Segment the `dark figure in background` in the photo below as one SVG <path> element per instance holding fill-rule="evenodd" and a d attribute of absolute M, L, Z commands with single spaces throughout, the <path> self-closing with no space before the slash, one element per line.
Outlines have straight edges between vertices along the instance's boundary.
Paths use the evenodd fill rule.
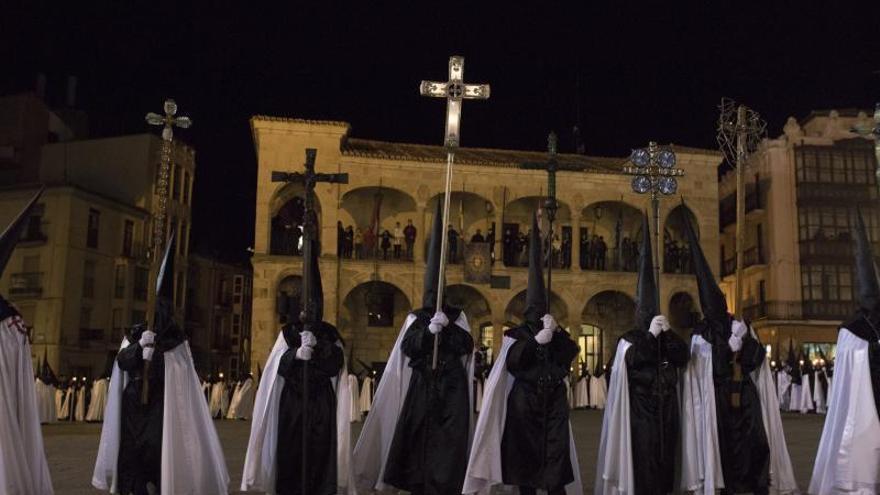
<path fill-rule="evenodd" d="M 589 236 L 588 231 L 582 230 L 580 234 L 580 238 L 579 267 L 583 270 L 589 269 L 590 263 L 589 265 L 590 248 L 590 240 Z"/>
<path fill-rule="evenodd" d="M 383 260 L 388 260 L 388 252 L 391 247 L 391 241 L 392 235 L 386 228 L 380 235 L 381 240 L 380 244 L 383 254 Z"/>
<path fill-rule="evenodd" d="M 516 247 L 514 237 L 510 229 L 505 229 L 503 240 L 503 262 L 505 266 L 514 266 L 515 264 L 514 260 L 515 258 Z"/>
<path fill-rule="evenodd" d="M 411 219 L 409 219 L 406 226 L 403 231 L 405 240 L 406 248 L 406 258 L 409 260 L 413 260 L 414 252 L 414 243 L 415 245 L 417 231 L 413 224 Z"/>
<path fill-rule="evenodd" d="M 447 233 L 448 241 L 448 252 L 449 262 L 453 264 L 457 263 L 458 259 L 458 247 L 459 233 L 449 224 Z"/>
<path fill-rule="evenodd" d="M 620 266 L 621 271 L 630 271 L 630 267 L 631 243 L 628 237 L 624 237 L 621 243 L 620 252 L 621 268 Z"/>
<path fill-rule="evenodd" d="M 345 240 L 344 238 L 345 246 L 345 251 L 344 256 L 349 259 L 353 257 L 354 239 L 354 231 L 353 226 L 349 225 L 345 231 Z"/>
<path fill-rule="evenodd" d="M 343 365 L 344 358 L 342 348 L 335 344 L 340 338 L 335 327 L 325 322 L 320 322 L 312 329 L 314 344 L 308 366 L 308 407 L 309 437 L 306 442 L 309 449 L 309 466 L 308 495 L 331 495 L 337 493 L 336 398 L 331 380 L 337 376 Z M 285 379 L 281 394 L 278 419 L 276 492 L 280 495 L 307 495 L 302 493 L 301 472 L 303 438 L 302 411 L 303 383 L 303 362 L 297 354 L 302 344 L 302 323 L 298 321 L 284 325 L 282 332 L 289 349 L 282 355 L 277 374 Z"/>
<path fill-rule="evenodd" d="M 562 268 L 566 269 L 571 267 L 572 257 L 572 238 L 571 231 L 565 228 L 562 232 Z"/>
<path fill-rule="evenodd" d="M 173 323 L 159 335 L 147 329 L 145 325 L 134 326 L 128 339 L 130 344 L 117 354 L 117 363 L 120 369 L 128 373 L 128 381 L 122 393 L 119 454 L 117 463 L 118 493 L 144 495 L 149 494 L 148 485 L 153 485 L 157 493 L 161 483 L 161 461 L 164 406 L 164 352 L 173 349 L 185 340 L 183 332 Z M 150 344 L 154 345 L 148 377 L 144 377 L 144 348 Z M 142 387 L 145 379 L 149 381 L 148 404 L 142 404 Z"/>
<path fill-rule="evenodd" d="M 395 227 L 393 233 L 393 255 L 395 260 L 400 260 L 402 252 L 401 251 L 403 239 L 403 233 L 399 222 L 396 222 Z"/>
<path fill-rule="evenodd" d="M 354 246 L 354 254 L 356 259 L 364 259 L 364 245 L 363 247 L 364 240 L 364 235 L 362 229 L 357 228 L 353 238 Z"/>
<path fill-rule="evenodd" d="M 470 242 L 473 243 L 483 243 L 485 242 L 485 238 L 482 234 L 481 229 L 477 229 L 475 234 L 471 237 Z"/>
<path fill-rule="evenodd" d="M 606 268 L 606 263 L 607 245 L 604 240 L 604 237 L 600 236 L 597 242 L 596 252 L 597 258 L 597 269 L 604 271 Z"/>
<path fill-rule="evenodd" d="M 495 230 L 494 223 L 493 226 L 488 229 L 486 237 L 486 242 L 489 243 L 490 257 L 491 263 L 494 264 L 495 260 L 495 245 L 496 239 Z"/>
<path fill-rule="evenodd" d="M 345 231 L 342 222 L 338 220 L 337 225 L 337 248 L 336 252 L 338 257 L 344 257 L 344 237 Z"/>
<path fill-rule="evenodd" d="M 598 270 L 598 259 L 599 236 L 594 234 L 590 241 L 589 253 L 590 251 L 590 270 Z"/>
<path fill-rule="evenodd" d="M 516 247 L 517 259 L 516 266 L 528 266 L 528 237 L 526 233 L 520 232 L 518 237 L 516 241 Z"/>

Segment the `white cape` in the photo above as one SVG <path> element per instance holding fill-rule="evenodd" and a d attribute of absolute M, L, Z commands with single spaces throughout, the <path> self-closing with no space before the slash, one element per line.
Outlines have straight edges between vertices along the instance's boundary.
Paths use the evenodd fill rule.
<path fill-rule="evenodd" d="M 11 317 L 0 321 L 0 399 L 0 472 L 0 493 L 14 495 L 44 495 L 53 493 L 51 478 L 45 456 L 33 378 L 33 367 L 28 337 L 10 325 Z"/>
<path fill-rule="evenodd" d="M 289 348 L 280 331 L 264 368 L 255 401 L 249 441 L 244 467 L 241 487 L 241 491 L 259 491 L 274 495 L 277 469 L 276 457 L 280 399 L 285 380 L 277 373 L 281 357 Z M 337 433 L 337 484 L 340 493 L 355 494 L 350 471 L 350 402 L 351 396 L 348 390 L 347 366 L 344 364 L 333 384 L 337 399 L 336 423 Z"/>
<path fill-rule="evenodd" d="M 361 416 L 359 394 L 359 386 L 357 376 L 353 374 L 349 374 L 348 377 L 349 382 L 350 404 L 350 422 L 361 422 Z"/>
<path fill-rule="evenodd" d="M 833 495 L 837 494 L 868 495 L 880 492 L 880 422 L 874 402 L 868 359 L 869 343 L 853 334 L 845 328 L 841 328 L 838 337 L 834 372 L 835 386 L 831 391 L 828 412 L 817 454 L 809 490 L 811 495 Z"/>
<path fill-rule="evenodd" d="M 185 341 L 175 348 L 164 353 L 165 372 L 160 493 L 175 494 L 228 494 L 229 477 L 219 440 L 206 404 L 202 399 L 200 383 L 193 364 L 189 343 Z M 92 482 L 95 488 L 117 494 L 117 465 L 120 443 L 122 392 L 129 378 L 115 362 L 110 382 L 103 426 Z M 120 350 L 128 345 L 128 340 L 124 338 Z"/>
<path fill-rule="evenodd" d="M 603 417 L 603 424 L 599 446 L 594 493 L 609 495 L 631 495 L 635 493 L 631 442 L 629 391 L 628 386 L 628 373 L 624 357 L 632 344 L 624 339 L 620 339 L 612 366 L 606 407 Z"/>
<path fill-rule="evenodd" d="M 507 412 L 507 401 L 509 393 L 513 386 L 515 379 L 506 369 L 506 358 L 510 349 L 515 342 L 513 338 L 505 337 L 498 357 L 494 364 L 486 383 L 483 402 L 477 422 L 464 485 L 463 493 L 468 494 L 478 493 L 482 495 L 488 495 L 494 486 L 503 484 L 503 478 L 500 452 Z M 566 495 L 583 495 L 583 490 L 573 433 L 569 424 L 570 452 L 574 481 L 565 487 Z"/>
<path fill-rule="evenodd" d="M 820 376 L 824 375 L 825 371 L 821 370 L 814 373 L 814 384 L 813 399 L 817 414 L 825 414 L 827 411 L 825 395 L 825 392 L 820 381 Z"/>
<path fill-rule="evenodd" d="M 64 408 L 63 408 L 65 396 L 65 391 L 60 388 L 55 388 L 55 397 L 56 419 L 62 419 L 63 417 Z"/>
<path fill-rule="evenodd" d="M 240 382 L 236 387 L 235 391 L 226 416 L 227 419 L 249 419 L 253 411 L 255 398 L 254 381 L 252 378 L 248 377 L 244 382 Z"/>
<path fill-rule="evenodd" d="M 780 405 L 780 410 L 785 411 L 789 411 L 791 407 L 792 378 L 786 371 L 780 371 L 777 376 L 777 388 L 778 392 L 777 394 Z"/>
<path fill-rule="evenodd" d="M 606 407 L 607 393 L 607 383 L 604 375 L 599 377 L 593 376 L 590 377 L 589 392 L 589 405 L 598 409 L 603 409 Z"/>
<path fill-rule="evenodd" d="M 812 394 L 809 375 L 803 373 L 802 378 L 802 384 L 800 388 L 800 396 L 798 397 L 797 408 L 802 414 L 806 414 L 813 409 Z"/>
<path fill-rule="evenodd" d="M 42 382 L 38 377 L 35 381 L 35 388 L 38 413 L 40 423 L 51 423 L 57 421 L 56 400 L 56 390 L 54 386 Z"/>
<path fill-rule="evenodd" d="M 412 373 L 409 363 L 409 358 L 399 349 L 408 328 L 417 318 L 410 313 L 402 326 L 387 363 L 375 395 L 372 411 L 366 418 L 362 431 L 353 452 L 353 470 L 356 486 L 360 488 L 380 490 L 394 489 L 384 483 L 384 475 L 388 454 L 390 450 L 400 413 L 406 398 Z M 474 377 L 473 369 L 474 361 L 472 354 L 463 358 L 468 377 Z M 463 310 L 454 324 L 470 333 L 470 328 Z M 469 411 L 473 411 L 473 387 L 468 387 L 470 406 Z M 473 431 L 473 413 L 470 430 Z"/>
<path fill-rule="evenodd" d="M 371 409 L 373 398 L 373 392 L 372 388 L 374 379 L 370 376 L 366 376 L 361 385 L 359 396 L 359 405 L 361 413 L 368 413 Z"/>
<path fill-rule="evenodd" d="M 223 418 L 228 408 L 228 393 L 226 390 L 226 385 L 225 381 L 218 381 L 211 385 L 211 394 L 209 406 L 210 414 L 212 418 Z"/>
<path fill-rule="evenodd" d="M 683 490 L 709 495 L 724 487 L 718 437 L 714 385 L 712 378 L 712 346 L 700 336 L 696 334 L 692 339 L 690 360 L 682 379 L 681 415 L 682 421 L 682 467 L 681 486 Z M 770 449 L 770 493 L 780 495 L 797 493 L 797 487 L 782 427 L 778 399 L 768 363 L 765 358 L 762 366 L 750 375 L 757 389 L 762 411 L 762 420 Z M 753 330 L 751 335 L 756 338 Z"/>
<path fill-rule="evenodd" d="M 80 422 L 85 421 L 86 409 L 86 389 L 87 385 L 83 383 L 79 388 L 76 393 L 76 402 L 74 414 L 74 420 Z"/>
<path fill-rule="evenodd" d="M 586 408 L 590 406 L 589 386 L 590 378 L 588 375 L 580 378 L 577 382 L 575 390 L 575 408 Z"/>
<path fill-rule="evenodd" d="M 94 381 L 91 394 L 91 399 L 85 419 L 90 422 L 97 422 L 103 420 L 104 409 L 107 401 L 107 395 L 109 384 L 109 379 L 105 378 Z"/>

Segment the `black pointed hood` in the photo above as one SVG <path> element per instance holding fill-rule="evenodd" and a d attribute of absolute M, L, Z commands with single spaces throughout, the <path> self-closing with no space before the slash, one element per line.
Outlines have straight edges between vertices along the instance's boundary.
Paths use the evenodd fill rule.
<path fill-rule="evenodd" d="M 705 257 L 691 221 L 690 216 L 685 214 L 684 221 L 686 234 L 690 247 L 693 269 L 696 276 L 701 309 L 704 317 L 711 321 L 725 323 L 729 321 L 726 299 L 717 283 L 711 267 Z"/>
<path fill-rule="evenodd" d="M 794 352 L 793 341 L 790 339 L 786 363 L 789 367 L 796 368 L 798 364 L 796 356 Z"/>
<path fill-rule="evenodd" d="M 441 249 L 443 230 L 442 207 L 442 201 L 438 197 L 432 227 L 423 284 L 423 292 L 422 307 L 428 309 L 432 309 L 436 306 L 437 290 L 440 279 L 440 267 Z"/>
<path fill-rule="evenodd" d="M 323 290 L 319 262 L 320 245 L 317 239 L 311 239 L 311 257 L 307 263 L 307 267 L 310 271 L 311 281 L 311 294 L 305 294 L 303 295 L 313 301 L 315 314 L 315 322 L 319 322 L 323 321 L 323 313 L 324 307 Z"/>
<path fill-rule="evenodd" d="M 860 309 L 866 312 L 874 312 L 880 310 L 880 286 L 878 282 L 874 258 L 871 246 L 860 210 L 857 209 L 857 220 L 855 236 L 855 263 L 858 297 L 858 302 Z"/>
<path fill-rule="evenodd" d="M 636 293 L 636 301 L 635 322 L 639 330 L 648 331 L 652 319 L 660 313 L 658 294 L 656 282 L 654 276 L 651 240 L 647 212 L 643 215 L 642 230 L 642 238 L 638 268 L 638 279 Z"/>
<path fill-rule="evenodd" d="M 156 283 L 156 293 L 159 299 L 163 299 L 169 301 L 173 301 L 175 267 L 175 253 L 176 237 L 173 232 L 168 239 L 159 270 Z"/>
<path fill-rule="evenodd" d="M 47 351 L 47 347 L 44 351 L 44 354 L 40 372 L 41 379 L 42 383 L 54 385 L 57 384 L 57 378 L 48 362 Z"/>
<path fill-rule="evenodd" d="M 526 299 L 526 306 L 524 314 L 525 321 L 532 324 L 537 324 L 543 316 L 549 312 L 549 307 L 547 299 L 547 294 L 543 277 L 543 254 L 539 228 L 538 227 L 537 216 L 533 215 L 530 235 L 529 254 L 528 275 Z"/>
<path fill-rule="evenodd" d="M 33 209 L 45 188 L 41 187 L 28 202 L 17 216 L 7 227 L 0 236 L 0 276 L 1 276 L 28 222 Z"/>

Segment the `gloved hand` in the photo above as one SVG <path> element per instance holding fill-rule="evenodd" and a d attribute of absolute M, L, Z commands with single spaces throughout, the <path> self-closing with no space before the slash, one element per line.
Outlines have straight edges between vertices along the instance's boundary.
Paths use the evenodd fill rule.
<path fill-rule="evenodd" d="M 552 315 L 546 313 L 541 319 L 543 324 L 543 328 L 556 331 L 560 328 Z"/>
<path fill-rule="evenodd" d="M 149 361 L 151 360 L 155 350 L 155 341 L 156 333 L 149 330 L 145 330 L 142 334 L 140 339 L 138 342 L 142 349 L 142 356 L 143 360 Z"/>
<path fill-rule="evenodd" d="M 313 348 L 317 342 L 316 338 L 311 331 L 304 331 L 300 332 L 301 340 L 301 345 L 305 347 Z"/>
<path fill-rule="evenodd" d="M 296 354 L 296 358 L 302 361 L 308 361 L 312 358 L 313 348 L 308 346 L 302 346 L 297 349 Z"/>
<path fill-rule="evenodd" d="M 656 338 L 663 332 L 670 330 L 670 326 L 666 317 L 662 315 L 656 315 L 652 320 L 649 327 L 649 332 Z"/>
<path fill-rule="evenodd" d="M 736 336 L 732 334 L 728 341 L 730 347 L 733 352 L 739 352 L 742 347 L 742 338 Z"/>
<path fill-rule="evenodd" d="M 748 326 L 744 322 L 734 319 L 732 322 L 732 334 L 741 339 L 747 334 L 748 330 Z"/>
<path fill-rule="evenodd" d="M 444 327 L 448 326 L 449 322 L 447 317 L 444 312 L 438 310 L 431 319 L 428 328 L 433 335 L 437 335 Z"/>
<path fill-rule="evenodd" d="M 546 345 L 553 339 L 554 329 L 548 328 L 544 328 L 535 335 L 535 340 L 541 345 Z"/>

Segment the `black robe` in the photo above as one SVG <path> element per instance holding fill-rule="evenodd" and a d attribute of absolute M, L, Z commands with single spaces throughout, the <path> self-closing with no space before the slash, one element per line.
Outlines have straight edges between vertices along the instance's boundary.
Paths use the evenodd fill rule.
<path fill-rule="evenodd" d="M 501 444 L 502 476 L 504 484 L 530 487 L 538 489 L 556 490 L 574 481 L 570 452 L 569 406 L 565 379 L 569 376 L 571 364 L 578 352 L 578 346 L 565 331 L 557 331 L 547 345 L 539 345 L 534 337 L 541 328 L 532 328 L 527 324 L 507 331 L 505 335 L 516 340 L 508 352 L 506 363 L 507 370 L 514 376 L 515 381 L 507 399 L 507 415 Z"/>
<path fill-rule="evenodd" d="M 144 362 L 142 353 L 143 349 L 138 342 L 145 328 L 140 327 L 135 329 L 129 338 L 130 344 L 118 352 L 117 361 L 120 370 L 128 373 L 128 382 L 122 393 L 121 402 L 121 426 L 120 443 L 117 464 L 118 492 L 124 494 L 147 495 L 147 483 L 153 484 L 157 491 L 161 485 L 161 462 L 164 407 L 164 352 L 173 349 L 184 341 L 184 334 L 176 327 L 172 327 L 156 337 L 155 348 L 150 365 L 149 376 L 148 404 L 142 404 L 142 389 L 144 381 Z"/>
<path fill-rule="evenodd" d="M 455 324 L 461 310 L 446 308 L 445 313 L 450 322 L 440 333 L 437 370 L 432 370 L 434 335 L 427 329 L 433 312 L 423 309 L 413 312 L 416 318 L 406 331 L 401 344 L 401 350 L 409 359 L 412 373 L 405 400 L 399 417 L 386 464 L 384 483 L 417 494 L 433 495 L 460 494 L 467 468 L 470 418 L 469 388 L 472 382 L 461 359 L 473 352 L 474 343 L 470 333 Z"/>
<path fill-rule="evenodd" d="M 880 315 L 874 313 L 873 315 L 865 313 L 842 326 L 858 337 L 869 343 L 868 354 L 869 369 L 875 405 L 879 417 L 880 415 Z"/>
<path fill-rule="evenodd" d="M 633 330 L 623 335 L 623 339 L 632 344 L 625 356 L 627 371 L 630 408 L 631 446 L 632 452 L 638 455 L 632 455 L 635 495 L 664 494 L 673 492 L 680 419 L 677 394 L 678 370 L 685 366 L 689 358 L 689 351 L 685 342 L 673 332 L 662 332 L 658 339 L 645 330 Z"/>
<path fill-rule="evenodd" d="M 769 462 L 770 458 L 769 444 L 763 424 L 762 411 L 757 388 L 749 374 L 762 365 L 766 352 L 763 346 L 748 333 L 743 337 L 741 350 L 736 354 L 731 350 L 728 341 L 731 335 L 731 319 L 723 324 L 703 319 L 694 329 L 694 335 L 701 335 L 712 347 L 713 377 L 720 456 L 726 490 L 721 493 L 752 492 L 756 494 L 766 494 L 770 484 Z M 741 366 L 741 381 L 735 381 L 735 365 Z M 740 399 L 739 408 L 733 403 L 732 396 L 738 392 Z"/>
<path fill-rule="evenodd" d="M 276 456 L 277 462 L 276 491 L 279 495 L 332 495 L 337 493 L 337 454 L 336 397 L 331 380 L 337 377 L 344 364 L 343 349 L 337 345 L 339 335 L 335 327 L 325 322 L 320 322 L 313 331 L 317 341 L 307 368 L 308 380 L 308 402 L 307 406 L 308 436 L 306 443 L 309 450 L 307 470 L 310 476 L 306 494 L 302 493 L 302 481 L 303 425 L 302 421 L 303 373 L 303 361 L 296 359 L 296 351 L 301 344 L 302 323 L 284 325 L 282 332 L 289 349 L 281 356 L 277 374 L 286 379 L 281 393 Z"/>

